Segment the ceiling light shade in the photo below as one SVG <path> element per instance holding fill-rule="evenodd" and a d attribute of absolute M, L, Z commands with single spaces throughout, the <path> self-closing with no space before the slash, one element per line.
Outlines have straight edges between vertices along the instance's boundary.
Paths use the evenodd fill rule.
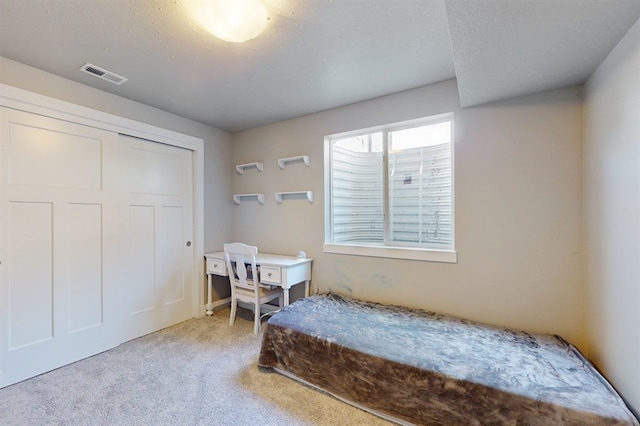
<path fill-rule="evenodd" d="M 199 5 L 198 16 L 201 23 L 207 30 L 215 36 L 223 40 L 231 42 L 240 43 L 254 38 L 264 30 L 267 24 L 269 17 L 269 11 L 261 0 L 202 0 Z"/>

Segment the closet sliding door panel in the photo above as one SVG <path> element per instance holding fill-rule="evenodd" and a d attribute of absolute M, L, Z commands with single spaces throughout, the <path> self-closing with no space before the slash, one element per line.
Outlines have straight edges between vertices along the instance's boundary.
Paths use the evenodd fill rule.
<path fill-rule="evenodd" d="M 122 282 L 126 290 L 123 294 L 126 313 L 123 328 L 131 339 L 174 324 L 192 317 L 195 311 L 194 301 L 195 281 L 193 274 L 194 255 L 193 236 L 193 155 L 191 150 L 121 135 L 121 156 L 124 166 L 122 176 L 126 189 L 123 194 L 122 210 L 125 214 L 123 225 L 122 251 L 127 253 Z"/>
<path fill-rule="evenodd" d="M 113 347 L 120 342 L 118 322 L 122 316 L 118 303 L 119 291 L 118 285 L 119 267 L 117 250 L 118 232 L 118 137 L 115 133 L 1 107 L 0 116 L 2 174 L 0 178 L 0 217 L 2 232 L 0 283 L 0 386 L 4 386 L 78 360 Z"/>

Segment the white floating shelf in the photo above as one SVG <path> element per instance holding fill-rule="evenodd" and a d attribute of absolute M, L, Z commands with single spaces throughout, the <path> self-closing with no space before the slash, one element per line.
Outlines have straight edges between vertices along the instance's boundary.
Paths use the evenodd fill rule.
<path fill-rule="evenodd" d="M 287 163 L 302 162 L 308 167 L 310 166 L 310 157 L 307 155 L 300 155 L 302 156 L 297 156 L 285 158 L 277 159 L 278 165 L 281 169 L 284 169 Z"/>
<path fill-rule="evenodd" d="M 233 194 L 233 200 L 235 204 L 240 204 L 243 202 L 251 201 L 255 201 L 257 200 L 260 204 L 264 204 L 265 202 L 265 198 L 264 194 Z"/>
<path fill-rule="evenodd" d="M 236 165 L 236 171 L 240 174 L 244 174 L 244 170 L 248 168 L 252 168 L 255 167 L 259 172 L 263 172 L 264 168 L 263 163 L 261 162 L 254 162 L 252 163 L 248 163 L 244 164 Z"/>
<path fill-rule="evenodd" d="M 293 199 L 307 199 L 310 203 L 313 202 L 313 191 L 294 191 L 292 192 L 276 192 L 275 195 L 276 200 L 280 205 L 284 200 Z"/>

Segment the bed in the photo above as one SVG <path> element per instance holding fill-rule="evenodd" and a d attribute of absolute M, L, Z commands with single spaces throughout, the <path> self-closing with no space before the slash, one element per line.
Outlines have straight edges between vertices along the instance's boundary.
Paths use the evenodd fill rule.
<path fill-rule="evenodd" d="M 262 371 L 275 371 L 324 391 L 342 400 L 400 424 L 457 425 L 639 425 L 636 419 L 613 388 L 581 354 L 578 350 L 558 336 L 534 334 L 474 322 L 420 310 L 377 304 L 330 294 L 301 299 L 286 307 L 269 319 L 264 331 L 258 364 Z"/>

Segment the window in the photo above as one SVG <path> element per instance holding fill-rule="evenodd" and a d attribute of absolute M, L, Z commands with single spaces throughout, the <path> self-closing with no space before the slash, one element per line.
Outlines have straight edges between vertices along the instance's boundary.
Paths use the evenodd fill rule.
<path fill-rule="evenodd" d="M 326 223 L 325 252 L 455 262 L 454 237 L 453 162 L 453 114 L 444 115 L 326 137 L 325 219 Z"/>

